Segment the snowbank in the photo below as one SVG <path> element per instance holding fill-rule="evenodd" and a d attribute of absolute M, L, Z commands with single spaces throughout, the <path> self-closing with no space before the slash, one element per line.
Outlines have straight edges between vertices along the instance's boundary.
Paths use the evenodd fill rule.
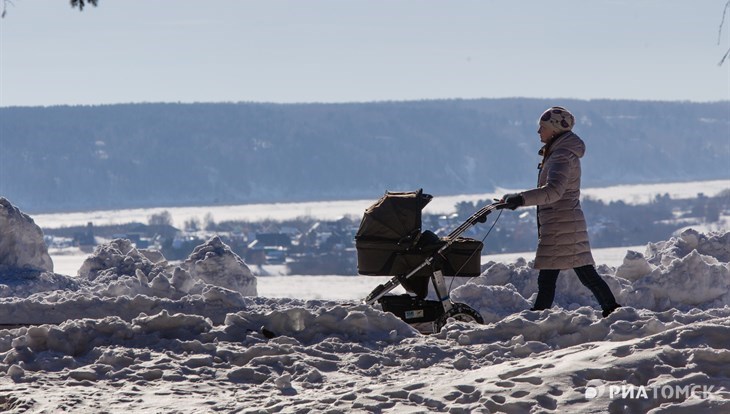
<path fill-rule="evenodd" d="M 623 264 L 616 269 L 605 266 L 598 266 L 599 272 L 612 290 L 620 304 L 640 309 L 663 311 L 674 308 L 683 310 L 716 308 L 730 305 L 730 232 L 705 234 L 700 234 L 693 230 L 687 230 L 678 237 L 662 242 L 649 244 L 644 254 L 628 250 Z M 511 264 L 489 262 L 482 275 L 453 290 L 452 297 L 456 301 L 464 302 L 479 310 L 486 321 L 495 321 L 515 312 L 529 308 L 537 293 L 537 282 L 538 270 L 532 269 L 532 264 L 521 259 Z M 582 285 L 573 271 L 562 271 L 557 284 L 555 305 L 571 311 L 583 306 L 598 307 L 597 302 L 589 290 Z"/>
<path fill-rule="evenodd" d="M 23 213 L 16 207 L 11 204 L 7 199 L 0 197 L 0 244 L 0 269 L 7 273 L 15 269 L 33 270 L 53 272 L 53 264 L 44 241 L 42 230 L 36 225 L 31 217 Z"/>
<path fill-rule="evenodd" d="M 203 245 L 196 247 L 184 264 L 193 278 L 212 285 L 224 287 L 238 292 L 246 296 L 256 296 L 256 279 L 244 261 L 229 248 L 219 237 L 215 236 Z"/>
<path fill-rule="evenodd" d="M 102 291 L 108 295 L 115 296 L 145 294 L 176 299 L 188 293 L 201 293 L 207 285 L 217 286 L 235 291 L 244 296 L 256 296 L 256 279 L 242 259 L 231 250 L 219 237 L 215 236 L 202 245 L 196 247 L 189 257 L 179 266 L 171 268 L 163 256 L 158 252 L 135 248 L 129 240 L 118 239 L 97 247 L 93 255 L 86 259 L 78 273 L 79 277 L 98 285 L 110 285 Z"/>
<path fill-rule="evenodd" d="M 623 265 L 617 269 L 616 274 L 624 276 L 634 282 L 620 292 L 625 303 L 638 308 L 642 307 L 660 311 L 676 308 L 684 310 L 694 308 L 707 309 L 730 306 L 730 232 L 702 234 L 690 229 L 681 233 L 679 237 L 663 242 L 648 244 L 645 258 L 635 252 L 628 253 Z"/>
<path fill-rule="evenodd" d="M 485 325 L 449 322 L 439 334 L 423 336 L 401 320 L 372 306 L 334 301 L 256 298 L 255 279 L 242 261 L 217 239 L 210 239 L 179 266 L 171 266 L 162 256 L 134 248 L 127 240 L 116 240 L 98 248 L 82 267 L 77 278 L 35 271 L 1 279 L 0 324 L 34 324 L 0 330 L 0 406 L 10 411 L 141 412 L 451 412 L 607 412 L 611 413 L 730 412 L 730 305 L 729 233 L 705 234 L 689 231 L 671 240 L 647 246 L 647 253 L 629 252 L 620 268 L 598 268 L 624 307 L 603 319 L 591 294 L 570 271 L 559 278 L 555 308 L 539 312 L 528 311 L 535 294 L 537 273 L 524 259 L 510 264 L 488 262 L 482 275 L 452 290 L 452 299 L 470 304 L 485 317 Z M 636 398 L 614 394 L 619 387 L 644 390 L 650 397 Z"/>
<path fill-rule="evenodd" d="M 228 313 L 246 308 L 246 296 L 256 296 L 256 280 L 245 263 L 216 236 L 194 250 L 186 261 L 179 266 L 172 266 L 157 252 L 136 249 L 129 240 L 118 239 L 97 247 L 82 265 L 77 278 L 47 272 L 29 271 L 0 272 L 0 325 L 59 323 L 72 319 L 118 317 L 129 322 L 141 313 L 156 314 L 162 311 L 181 312 L 205 316 L 220 324 Z"/>

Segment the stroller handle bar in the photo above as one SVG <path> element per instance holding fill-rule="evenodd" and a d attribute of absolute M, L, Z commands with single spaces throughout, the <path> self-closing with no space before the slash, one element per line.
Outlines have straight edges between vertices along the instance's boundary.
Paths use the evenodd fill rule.
<path fill-rule="evenodd" d="M 492 211 L 506 208 L 508 204 L 501 202 L 495 202 L 484 207 L 477 211 L 458 227 L 451 232 L 446 238 L 446 239 L 450 241 L 457 238 L 469 228 L 474 225 L 482 219 L 489 215 Z"/>

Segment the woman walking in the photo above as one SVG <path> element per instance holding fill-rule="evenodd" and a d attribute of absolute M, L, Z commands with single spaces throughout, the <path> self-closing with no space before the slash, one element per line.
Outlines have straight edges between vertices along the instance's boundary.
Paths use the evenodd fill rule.
<path fill-rule="evenodd" d="M 539 238 L 534 267 L 539 270 L 538 283 L 538 295 L 532 310 L 541 310 L 551 308 L 554 298 L 557 279 L 561 269 L 573 269 L 583 284 L 593 293 L 603 310 L 603 316 L 606 317 L 619 307 L 609 287 L 596 271 L 589 243 L 585 219 L 579 202 L 581 174 L 580 158 L 585 154 L 585 143 L 572 131 L 575 121 L 573 115 L 563 107 L 555 106 L 545 111 L 540 118 L 538 133 L 543 146 L 539 153 L 543 157 L 539 167 L 539 175 L 537 188 L 514 194 L 505 195 L 502 201 L 507 204 L 507 208 L 514 209 L 521 206 L 537 206 L 538 234 Z"/>

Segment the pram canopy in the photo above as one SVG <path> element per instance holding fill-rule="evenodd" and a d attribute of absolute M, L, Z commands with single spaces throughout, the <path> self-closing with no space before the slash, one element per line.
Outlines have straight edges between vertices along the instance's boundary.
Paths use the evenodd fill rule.
<path fill-rule="evenodd" d="M 366 210 L 355 238 L 358 257 L 358 274 L 392 276 L 405 275 L 416 268 L 427 258 L 434 255 L 447 242 L 430 231 L 421 231 L 422 209 L 432 200 L 432 196 L 420 190 L 409 192 L 386 192 L 384 196 Z M 445 276 L 462 276 L 471 277 L 479 274 L 482 243 L 477 240 L 459 237 L 440 255 L 437 262 Z M 402 285 L 408 290 L 424 297 L 428 279 L 434 269 L 425 266 Z"/>
<path fill-rule="evenodd" d="M 355 238 L 359 241 L 395 241 L 401 243 L 407 243 L 413 241 L 421 232 L 422 209 L 433 199 L 431 195 L 423 193 L 422 188 L 417 191 L 409 192 L 388 192 L 374 204 L 366 210 Z"/>

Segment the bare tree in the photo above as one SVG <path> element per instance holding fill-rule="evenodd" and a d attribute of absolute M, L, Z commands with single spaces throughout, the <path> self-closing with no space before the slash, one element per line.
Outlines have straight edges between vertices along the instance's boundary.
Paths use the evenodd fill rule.
<path fill-rule="evenodd" d="M 0 17 L 4 18 L 7 12 L 7 8 L 8 4 L 13 5 L 14 7 L 14 5 L 11 0 L 3 0 L 3 5 L 2 12 L 0 15 Z"/>
<path fill-rule="evenodd" d="M 173 221 L 172 216 L 167 210 L 161 211 L 163 212 L 151 214 L 148 218 L 148 223 L 150 226 L 155 225 L 172 226 Z"/>
<path fill-rule="evenodd" d="M 723 12 L 721 21 L 718 32 L 718 45 L 722 44 L 721 43 L 721 39 L 722 31 L 724 24 L 728 8 L 730 8 L 730 0 L 728 0 L 725 5 Z M 722 58 L 718 65 L 721 66 L 730 55 L 730 48 L 729 46 L 727 51 Z"/>

